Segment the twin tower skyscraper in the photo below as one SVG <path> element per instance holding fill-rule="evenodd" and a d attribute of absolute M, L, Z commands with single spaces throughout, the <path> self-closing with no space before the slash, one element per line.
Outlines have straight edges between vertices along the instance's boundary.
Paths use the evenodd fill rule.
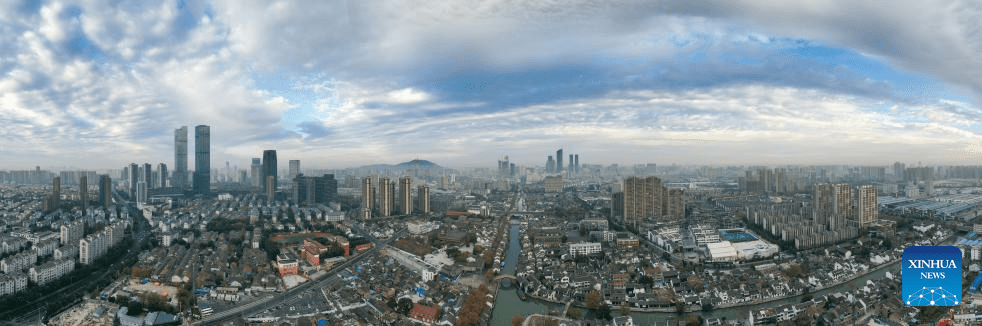
<path fill-rule="evenodd" d="M 192 181 L 192 189 L 195 194 L 208 194 L 210 191 L 211 170 L 210 161 L 210 127 L 206 125 L 199 125 L 195 127 L 195 163 Z M 185 126 L 176 129 L 174 134 L 175 140 L 175 162 L 172 177 L 173 186 L 179 189 L 186 189 L 188 177 L 187 157 L 188 151 L 188 128 Z"/>

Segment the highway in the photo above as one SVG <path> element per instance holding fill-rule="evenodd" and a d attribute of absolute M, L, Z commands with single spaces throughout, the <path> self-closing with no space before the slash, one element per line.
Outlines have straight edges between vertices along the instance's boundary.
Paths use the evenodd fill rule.
<path fill-rule="evenodd" d="M 316 281 L 309 281 L 299 285 L 283 293 L 244 304 L 225 311 L 219 312 L 197 321 L 193 322 L 192 325 L 216 325 L 221 322 L 227 320 L 240 316 L 247 317 L 255 314 L 265 309 L 270 306 L 275 306 L 285 302 L 293 297 L 310 289 L 315 289 L 327 284 L 336 274 L 321 278 L 323 279 Z M 385 241 L 378 241 L 370 236 L 368 233 L 358 232 L 366 235 L 373 242 L 373 248 L 348 260 L 340 265 L 334 267 L 331 271 L 340 271 L 359 261 L 365 257 L 375 254 L 379 249 L 389 245 L 392 242 L 399 238 L 405 230 L 403 229 Z"/>

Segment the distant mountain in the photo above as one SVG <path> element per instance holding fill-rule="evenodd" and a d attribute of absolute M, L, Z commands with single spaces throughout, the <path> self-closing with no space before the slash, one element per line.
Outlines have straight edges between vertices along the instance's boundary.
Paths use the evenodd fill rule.
<path fill-rule="evenodd" d="M 364 166 L 357 169 L 360 170 L 367 171 L 371 173 L 377 172 L 388 173 L 401 173 L 408 170 L 415 170 L 418 172 L 439 171 L 446 170 L 446 168 L 427 160 L 415 159 L 410 161 L 399 163 L 394 165 L 386 164 L 379 164 Z"/>
<path fill-rule="evenodd" d="M 408 169 L 412 168 L 421 169 L 443 169 L 444 167 L 434 163 L 427 160 L 414 159 L 410 161 L 397 164 L 395 167 L 399 168 Z"/>

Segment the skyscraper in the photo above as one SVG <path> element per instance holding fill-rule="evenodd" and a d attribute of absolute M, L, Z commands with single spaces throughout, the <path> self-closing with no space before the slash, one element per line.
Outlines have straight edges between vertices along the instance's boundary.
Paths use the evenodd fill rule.
<path fill-rule="evenodd" d="M 136 198 L 137 183 L 139 180 L 139 166 L 135 163 L 131 163 L 129 167 L 129 191 L 130 199 L 132 200 Z"/>
<path fill-rule="evenodd" d="M 548 174 L 554 173 L 555 169 L 555 165 L 556 163 L 551 155 L 547 157 L 546 168 L 546 173 L 550 173 Z"/>
<path fill-rule="evenodd" d="M 109 175 L 101 175 L 99 183 L 99 201 L 105 210 L 107 210 L 111 207 L 112 203 L 112 184 L 111 179 Z"/>
<path fill-rule="evenodd" d="M 268 198 L 270 193 L 275 193 L 277 185 L 277 165 L 276 150 L 266 150 L 263 152 L 262 165 L 262 177 L 264 181 L 264 190 Z M 272 182 L 268 181 L 272 176 Z"/>
<path fill-rule="evenodd" d="M 47 198 L 44 203 L 45 204 L 43 208 L 46 211 L 54 211 L 60 208 L 60 197 L 61 179 L 58 175 L 52 178 L 52 192 Z"/>
<path fill-rule="evenodd" d="M 206 125 L 199 125 L 195 127 L 195 166 L 193 186 L 195 194 L 208 194 L 210 191 L 211 172 L 210 159 L 210 127 Z"/>
<path fill-rule="evenodd" d="M 144 163 L 141 176 L 141 180 L 145 182 L 147 189 L 154 189 L 153 176 L 152 165 L 149 163 Z"/>
<path fill-rule="evenodd" d="M 647 218 L 660 217 L 662 212 L 662 182 L 659 178 L 651 176 L 646 178 L 636 177 L 629 177 L 625 179 L 623 188 L 624 206 L 624 225 L 636 228 Z"/>
<path fill-rule="evenodd" d="M 574 154 L 574 159 L 572 163 L 573 164 L 575 168 L 575 172 L 578 174 L 581 172 L 580 169 L 579 157 L 578 154 Z"/>
<path fill-rule="evenodd" d="M 293 179 L 292 185 L 293 191 L 292 200 L 299 205 L 309 206 L 320 203 L 325 204 L 337 200 L 337 187 L 338 183 L 333 174 L 325 174 L 320 177 L 307 177 L 301 174 L 298 177 Z"/>
<path fill-rule="evenodd" d="M 372 181 L 373 177 L 364 177 L 361 184 L 362 206 L 362 218 L 369 219 L 372 213 L 375 194 L 375 190 Z"/>
<path fill-rule="evenodd" d="M 429 187 L 425 185 L 420 185 L 417 189 L 417 198 L 418 200 L 417 209 L 420 213 L 425 214 L 429 213 L 430 209 Z"/>
<path fill-rule="evenodd" d="M 390 182 L 388 178 L 379 178 L 379 215 L 383 217 L 390 216 L 392 212 L 394 201 L 394 182 Z"/>
<path fill-rule="evenodd" d="M 294 180 L 300 173 L 300 161 L 298 160 L 290 160 L 288 161 L 289 167 L 289 180 Z"/>
<path fill-rule="evenodd" d="M 573 175 L 575 172 L 573 162 L 574 164 L 574 154 L 569 154 L 569 160 L 567 164 L 568 165 L 567 172 L 568 175 Z"/>
<path fill-rule="evenodd" d="M 82 205 L 82 214 L 85 215 L 88 207 L 88 195 L 87 176 L 82 174 L 79 178 L 79 195 L 80 201 Z"/>
<path fill-rule="evenodd" d="M 168 173 L 167 165 L 164 163 L 159 163 L 158 166 L 158 174 L 159 178 L 155 181 L 157 181 L 157 187 L 158 187 L 162 188 L 167 187 Z"/>
<path fill-rule="evenodd" d="M 878 202 L 876 190 L 876 187 L 872 185 L 863 185 L 858 188 L 858 200 L 857 219 L 861 228 L 868 228 L 878 220 Z"/>
<path fill-rule="evenodd" d="M 137 191 L 136 201 L 139 203 L 146 203 L 148 198 L 147 187 L 146 182 L 144 181 L 139 181 L 137 184 Z"/>
<path fill-rule="evenodd" d="M 411 194 L 412 190 L 411 185 L 411 176 L 405 176 L 400 179 L 400 207 L 402 215 L 407 215 L 412 213 L 413 211 L 412 195 Z"/>
<path fill-rule="evenodd" d="M 252 184 L 253 187 L 258 189 L 262 185 L 264 184 L 262 177 L 261 168 L 262 168 L 261 163 L 261 158 L 252 158 L 250 178 L 251 178 Z"/>
<path fill-rule="evenodd" d="M 175 157 L 173 178 L 171 182 L 172 186 L 182 190 L 187 187 L 187 175 L 188 171 L 187 166 L 188 130 L 186 126 L 182 126 L 182 127 L 175 129 Z"/>
<path fill-rule="evenodd" d="M 559 173 L 561 174 L 563 170 L 563 149 L 558 149 L 556 152 L 556 161 L 557 161 L 555 173 Z"/>

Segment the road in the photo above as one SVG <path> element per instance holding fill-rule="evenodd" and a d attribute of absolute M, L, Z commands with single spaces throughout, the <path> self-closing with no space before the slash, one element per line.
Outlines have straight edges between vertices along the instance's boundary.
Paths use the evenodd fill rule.
<path fill-rule="evenodd" d="M 223 321 L 231 319 L 240 316 L 251 316 L 265 309 L 270 306 L 275 306 L 285 302 L 293 298 L 294 296 L 310 289 L 315 289 L 327 284 L 334 278 L 335 274 L 317 281 L 310 281 L 299 285 L 283 293 L 269 297 L 264 298 L 223 311 L 207 317 L 198 321 L 193 322 L 192 325 L 215 325 Z M 332 271 L 340 271 L 368 256 L 375 254 L 381 248 L 387 246 L 398 238 L 406 230 L 401 230 L 385 241 L 378 241 L 369 235 L 367 235 L 373 242 L 373 248 L 348 260 L 340 265 L 333 268 Z"/>

